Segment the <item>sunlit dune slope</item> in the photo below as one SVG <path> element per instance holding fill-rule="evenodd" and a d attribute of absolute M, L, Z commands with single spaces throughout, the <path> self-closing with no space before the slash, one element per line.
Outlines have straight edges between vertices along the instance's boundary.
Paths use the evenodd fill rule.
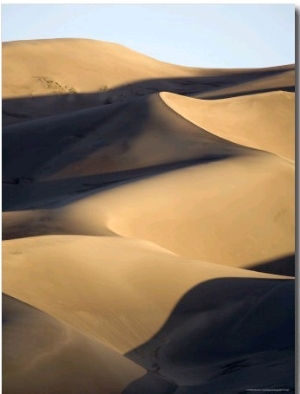
<path fill-rule="evenodd" d="M 293 340 L 293 327 L 292 320 L 293 280 L 282 277 L 222 266 L 201 261 L 184 260 L 152 244 L 137 240 L 115 237 L 52 236 L 26 238 L 4 242 L 3 290 L 8 294 L 36 307 L 80 330 L 81 334 L 66 326 L 36 312 L 22 312 L 22 323 L 15 310 L 13 324 L 9 319 L 4 333 L 15 340 L 16 352 L 24 348 L 23 337 L 32 355 L 37 357 L 54 342 L 58 348 L 56 352 L 45 355 L 27 375 L 22 369 L 22 361 L 27 359 L 28 353 L 20 358 L 15 354 L 19 364 L 19 381 L 32 385 L 32 374 L 36 373 L 42 383 L 53 376 L 50 387 L 58 383 L 80 389 L 84 383 L 87 369 L 93 377 L 93 386 L 86 385 L 94 394 L 99 386 L 104 393 L 118 393 L 117 388 L 131 378 L 133 382 L 143 380 L 142 370 L 125 362 L 111 350 L 100 345 L 97 339 L 121 353 L 128 352 L 129 357 L 155 374 L 164 377 L 171 387 L 199 385 L 213 389 L 224 383 L 226 388 L 235 387 L 224 371 L 236 362 L 242 364 L 242 370 L 236 374 L 235 384 L 244 385 L 247 375 L 250 382 L 255 382 L 253 378 L 262 383 L 274 381 L 274 372 L 284 356 L 290 364 L 291 353 L 289 349 Z M 55 369 L 68 360 L 62 367 L 70 373 L 82 368 L 76 379 L 60 381 Z M 281 382 L 292 372 L 282 365 L 276 374 L 276 381 Z M 37 349 L 32 342 L 32 335 L 38 335 L 40 345 Z M 103 363 L 105 357 L 105 364 L 100 373 L 92 370 Z M 143 392 L 149 392 L 149 380 L 146 379 Z M 272 360 L 272 368 L 260 373 Z M 51 364 L 47 374 L 43 363 Z M 108 392 L 104 388 L 115 378 Z M 11 379 L 9 383 L 14 387 L 19 384 Z M 74 353 L 83 358 L 73 360 Z M 32 327 L 30 333 L 26 330 L 28 323 Z M 130 390 L 129 393 L 136 394 L 140 391 Z M 165 389 L 152 392 L 166 393 Z M 32 387 L 39 387 L 37 382 Z"/>
<path fill-rule="evenodd" d="M 176 94 L 167 93 L 165 92 L 160 94 L 161 97 L 174 111 L 200 127 L 216 135 L 239 144 L 259 149 L 278 154 L 293 160 L 295 156 L 295 94 L 281 91 L 249 95 L 218 100 L 204 100 L 189 98 Z"/>
<path fill-rule="evenodd" d="M 28 235 L 49 234 L 79 234 L 100 235 L 115 234 L 149 240 L 182 256 L 235 266 L 247 266 L 281 257 L 294 252 L 294 168 L 292 164 L 274 156 L 262 155 L 226 159 L 219 161 L 200 164 L 126 184 L 96 193 L 60 208 L 48 210 L 6 213 L 3 218 L 3 233 L 6 238 Z"/>
<path fill-rule="evenodd" d="M 205 281 L 220 277 L 263 278 L 282 278 L 277 276 L 243 270 L 199 261 L 185 260 L 150 243 L 138 240 L 114 237 L 58 236 L 44 236 L 5 241 L 3 245 L 3 291 L 8 294 L 32 305 L 74 326 L 86 334 L 91 335 L 122 353 L 128 351 L 150 339 L 161 327 L 181 297 L 194 286 Z"/>
<path fill-rule="evenodd" d="M 3 94 L 4 98 L 41 95 L 48 93 L 73 93 L 67 89 L 74 89 L 77 93 L 95 92 L 145 79 L 201 75 L 201 69 L 183 67 L 162 62 L 141 54 L 121 45 L 100 41 L 84 39 L 56 39 L 50 40 L 15 41 L 3 44 Z M 203 74 L 209 74 L 208 70 L 204 70 Z"/>
<path fill-rule="evenodd" d="M 131 381 L 142 377 L 145 373 L 143 369 L 126 358 L 120 355 L 100 342 L 87 336 L 70 326 L 38 310 L 4 294 L 2 307 L 3 321 L 3 392 L 10 394 L 22 394 L 26 393 L 37 394 L 43 393 L 47 394 L 84 393 L 121 394 L 124 389 Z"/>
<path fill-rule="evenodd" d="M 165 174 L 108 190 L 63 208 L 57 216 L 63 220 L 65 213 L 74 227 L 79 220 L 82 227 L 96 234 L 101 234 L 103 224 L 115 233 L 124 236 L 131 236 L 149 240 L 185 257 L 201 259 L 217 263 L 239 266 L 245 266 L 288 254 L 294 251 L 294 170 L 293 165 L 275 157 L 262 157 L 248 157 L 228 159 L 178 170 Z"/>

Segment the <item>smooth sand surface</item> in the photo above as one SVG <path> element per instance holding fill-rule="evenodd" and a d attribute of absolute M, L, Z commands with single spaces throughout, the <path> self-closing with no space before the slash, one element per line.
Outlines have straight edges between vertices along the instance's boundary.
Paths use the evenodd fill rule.
<path fill-rule="evenodd" d="M 69 323 L 124 353 L 150 339 L 153 334 L 157 332 L 182 296 L 191 288 L 205 281 L 221 277 L 244 277 L 265 278 L 280 277 L 256 272 L 252 272 L 195 260 L 186 260 L 159 248 L 154 244 L 143 241 L 118 237 L 56 236 L 22 238 L 5 242 L 3 249 L 3 273 L 5 280 L 3 291 Z M 31 283 L 30 289 L 27 282 Z M 55 296 L 56 302 L 52 301 Z"/>
<path fill-rule="evenodd" d="M 295 92 L 295 70 L 291 67 L 287 66 L 279 72 L 267 73 L 265 75 L 261 74 L 259 78 L 250 82 L 238 81 L 230 86 L 220 87 L 216 87 L 216 88 L 206 92 L 201 92 L 201 91 L 192 93 L 192 97 L 204 98 L 208 99 L 217 98 L 224 98 L 243 95 L 248 94 L 252 94 L 265 92 L 272 91 L 281 91 L 279 90 Z"/>
<path fill-rule="evenodd" d="M 200 100 L 169 93 L 161 93 L 161 97 L 174 111 L 193 123 L 198 126 L 232 142 L 277 154 L 292 160 L 294 160 L 295 154 L 295 120 L 294 116 L 295 106 L 295 94 L 289 92 L 278 91 L 265 93 L 249 95 L 219 100 Z"/>
<path fill-rule="evenodd" d="M 3 356 L 5 360 L 3 367 L 3 384 L 7 393 L 40 393 L 93 393 L 98 392 L 108 394 L 120 393 L 133 379 L 138 379 L 146 373 L 142 368 L 105 346 L 100 342 L 83 334 L 70 326 L 32 307 L 4 294 L 3 299 Z"/>
<path fill-rule="evenodd" d="M 3 394 L 65 393 L 116 394 L 239 394 L 251 389 L 285 388 L 292 391 L 294 386 L 294 331 L 295 175 L 294 65 L 262 69 L 229 70 L 180 67 L 155 60 L 118 45 L 90 40 L 61 39 L 3 43 L 3 266 Z"/>
<path fill-rule="evenodd" d="M 32 177 L 40 179 L 57 179 L 100 174 L 174 163 L 189 160 L 212 160 L 231 155 L 238 155 L 245 152 L 245 148 L 232 143 L 204 130 L 200 129 L 176 113 L 167 106 L 157 93 L 143 98 L 131 100 L 125 103 L 80 111 L 71 114 L 39 120 L 29 123 L 23 123 L 5 128 L 4 152 L 5 156 L 5 175 L 12 177 Z M 18 161 L 14 160 L 17 155 Z"/>

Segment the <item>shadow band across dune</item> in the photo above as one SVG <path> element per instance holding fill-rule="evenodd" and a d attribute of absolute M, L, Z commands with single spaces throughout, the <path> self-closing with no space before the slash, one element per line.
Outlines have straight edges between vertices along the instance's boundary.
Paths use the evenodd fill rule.
<path fill-rule="evenodd" d="M 284 256 L 275 260 L 261 262 L 244 268 L 251 270 L 272 274 L 291 276 L 295 276 L 295 254 L 291 254 L 291 255 Z"/>
<path fill-rule="evenodd" d="M 132 383 L 124 390 L 122 394 L 135 394 L 146 393 L 167 394 L 171 393 L 182 394 L 209 394 L 214 393 L 235 394 L 246 392 L 247 388 L 254 389 L 282 387 L 292 392 L 294 385 L 294 342 L 295 328 L 294 305 L 294 280 L 286 280 L 239 278 L 222 278 L 207 281 L 195 287 L 182 297 L 160 331 L 147 342 L 127 353 L 127 357 L 148 370 L 148 374 Z"/>
<path fill-rule="evenodd" d="M 37 181 L 19 178 L 7 179 L 4 176 L 2 181 L 3 187 L 3 212 L 10 211 L 36 209 L 45 208 L 60 207 L 103 190 L 110 189 L 132 181 L 142 179 L 182 168 L 224 160 L 231 156 L 225 153 L 224 155 L 214 156 L 204 158 L 187 160 L 134 169 L 102 174 L 54 180 L 42 181 Z M 34 194 L 34 204 L 32 205 L 32 197 Z M 16 202 L 22 201 L 21 206 Z M 44 201 L 47 194 L 47 202 Z"/>
<path fill-rule="evenodd" d="M 294 65 L 271 69 L 263 69 L 255 71 L 239 71 L 222 74 L 218 76 L 203 76 L 164 78 L 156 78 L 143 80 L 127 84 L 101 92 L 83 93 L 77 93 L 51 94 L 44 96 L 40 96 L 9 98 L 9 97 L 2 99 L 2 106 L 3 126 L 26 122 L 38 118 L 46 117 L 75 111 L 120 102 L 140 96 L 166 91 L 194 97 L 215 99 L 280 90 L 291 91 L 295 91 L 295 84 L 289 82 L 289 78 L 284 78 L 283 82 L 276 82 L 271 87 L 269 82 L 257 89 L 251 89 L 247 88 L 243 91 L 236 91 L 241 83 L 263 80 L 269 77 L 276 76 L 293 71 Z M 231 89 L 230 93 L 222 93 L 222 89 L 227 89 Z"/>

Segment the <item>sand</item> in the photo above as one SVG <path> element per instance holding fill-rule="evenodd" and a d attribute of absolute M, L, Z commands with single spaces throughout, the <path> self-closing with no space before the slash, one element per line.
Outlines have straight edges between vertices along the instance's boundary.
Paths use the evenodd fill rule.
<path fill-rule="evenodd" d="M 3 385 L 7 393 L 69 393 L 92 393 L 96 392 L 107 393 L 119 393 L 134 379 L 142 377 L 146 373 L 143 369 L 119 354 L 106 347 L 100 342 L 83 334 L 72 327 L 38 310 L 11 297 L 4 295 L 3 300 L 3 355 L 5 359 L 3 371 Z"/>
<path fill-rule="evenodd" d="M 116 44 L 90 40 L 57 39 L 3 43 L 3 260 L 4 324 L 3 338 L 4 394 L 48 393 L 144 394 L 243 393 L 248 389 L 293 388 L 294 382 L 295 168 L 294 65 L 263 69 L 225 70 L 182 67 L 157 61 Z"/>
<path fill-rule="evenodd" d="M 290 65 L 260 69 L 211 69 L 184 67 L 158 61 L 117 44 L 85 39 L 57 39 L 55 40 L 43 40 L 21 41 L 3 43 L 2 79 L 3 109 L 3 124 L 7 125 L 34 119 L 38 117 L 55 115 L 85 108 L 98 106 L 127 100 L 135 97 L 162 91 L 195 95 L 204 94 L 210 97 L 239 93 L 247 91 L 264 90 L 294 89 L 295 67 Z"/>
<path fill-rule="evenodd" d="M 275 91 L 266 93 L 249 95 L 219 100 L 201 100 L 168 93 L 162 93 L 161 96 L 165 103 L 176 112 L 194 124 L 219 136 L 235 143 L 265 151 L 293 160 L 295 159 L 295 119 L 294 115 L 295 107 L 295 97 L 294 93 L 282 91 Z"/>

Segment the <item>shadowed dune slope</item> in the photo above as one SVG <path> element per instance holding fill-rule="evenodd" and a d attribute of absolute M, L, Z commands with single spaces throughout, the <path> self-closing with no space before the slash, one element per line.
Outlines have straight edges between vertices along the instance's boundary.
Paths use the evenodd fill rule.
<path fill-rule="evenodd" d="M 190 94 L 191 96 L 206 99 L 227 98 L 229 97 L 240 96 L 271 91 L 276 91 L 281 90 L 291 92 L 295 92 L 295 66 L 284 66 L 280 72 L 262 75 L 258 78 L 248 81 L 246 79 L 242 81 L 238 79 L 229 86 L 220 86 L 210 90 L 210 91 L 199 91 Z"/>
<path fill-rule="evenodd" d="M 182 297 L 161 329 L 150 341 L 127 354 L 132 359 L 144 366 L 153 373 L 159 373 L 173 383 L 177 384 L 178 388 L 174 393 L 203 393 L 207 394 L 215 392 L 242 393 L 245 388 L 284 387 L 290 391 L 292 387 L 288 382 L 293 380 L 295 372 L 293 365 L 294 359 L 293 345 L 295 332 L 293 315 L 294 303 L 294 281 L 244 278 L 223 278 L 206 281 L 194 287 Z M 148 377 L 145 375 L 128 387 L 125 393 L 147 392 Z M 140 391 L 135 390 L 138 386 Z"/>
<path fill-rule="evenodd" d="M 188 160 L 212 160 L 229 156 L 256 153 L 221 138 L 198 127 L 180 116 L 166 105 L 157 93 L 143 98 L 136 99 L 120 104 L 81 111 L 71 114 L 43 119 L 4 128 L 3 149 L 3 173 L 9 178 L 21 178 L 36 177 L 40 179 L 56 179 L 92 175 L 110 172 L 114 172 Z"/>

